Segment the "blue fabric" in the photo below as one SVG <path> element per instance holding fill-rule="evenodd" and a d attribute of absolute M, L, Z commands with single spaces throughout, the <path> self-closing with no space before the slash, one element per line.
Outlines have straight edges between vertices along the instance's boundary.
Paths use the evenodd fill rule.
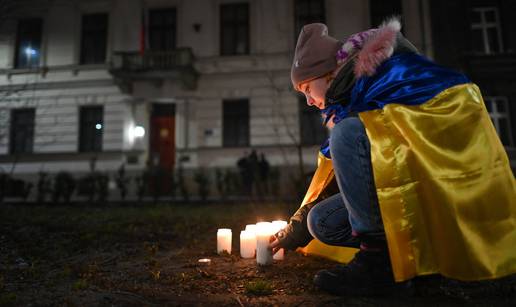
<path fill-rule="evenodd" d="M 320 151 L 325 157 L 331 159 L 330 149 L 329 144 L 329 137 L 321 146 Z"/>
<path fill-rule="evenodd" d="M 348 115 L 348 113 L 344 105 L 340 104 L 336 103 L 338 104 L 332 104 L 328 105 L 325 109 L 321 110 L 324 120 L 322 124 L 326 126 L 332 115 L 334 115 L 333 119 L 334 123 L 337 123 Z"/>
<path fill-rule="evenodd" d="M 376 74 L 371 77 L 363 77 L 357 80 L 355 85 L 352 91 L 350 104 L 346 106 L 347 111 L 360 112 L 382 108 L 386 105 L 392 103 L 411 105 L 418 105 L 426 102 L 444 90 L 453 86 L 471 82 L 468 78 L 462 74 L 440 66 L 434 63 L 422 56 L 412 53 L 403 53 L 394 56 L 379 67 Z"/>
<path fill-rule="evenodd" d="M 350 114 L 383 108 L 387 104 L 393 103 L 411 105 L 418 105 L 424 103 L 449 87 L 471 82 L 466 76 L 460 73 L 438 65 L 424 57 L 414 53 L 400 53 L 393 56 L 378 67 L 376 74 L 370 77 L 365 76 L 357 80 L 352 90 L 350 102 L 344 105 L 338 104 L 330 105 L 321 111 L 326 118 L 325 125 L 332 115 L 336 115 L 333 118 L 335 125 Z"/>

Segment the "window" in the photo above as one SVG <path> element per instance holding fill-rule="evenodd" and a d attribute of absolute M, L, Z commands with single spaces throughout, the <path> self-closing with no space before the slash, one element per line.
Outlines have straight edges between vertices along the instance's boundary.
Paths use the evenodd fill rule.
<path fill-rule="evenodd" d="M 383 21 L 388 18 L 394 16 L 402 16 L 402 5 L 401 0 L 370 0 L 370 11 L 371 27 L 377 27 L 382 24 Z"/>
<path fill-rule="evenodd" d="M 29 19 L 23 19 L 18 22 L 15 56 L 15 68 L 24 68 L 37 67 L 40 63 L 41 53 L 42 23 L 42 19 L 38 18 L 33 18 Z"/>
<path fill-rule="evenodd" d="M 177 21 L 175 8 L 168 8 L 164 9 L 154 9 L 149 11 L 149 46 L 151 51 L 170 51 L 176 49 L 176 25 Z"/>
<path fill-rule="evenodd" d="M 103 125 L 103 106 L 88 106 L 86 107 L 80 107 L 79 145 L 79 152 L 95 152 L 102 151 L 102 138 L 104 126 Z"/>
<path fill-rule="evenodd" d="M 510 115 L 508 101 L 506 97 L 494 96 L 489 96 L 484 98 L 486 106 L 494 126 L 504 146 L 511 147 L 514 145 L 513 141 L 512 132 L 512 128 L 509 113 Z"/>
<path fill-rule="evenodd" d="M 299 97 L 299 104 L 300 140 L 302 145 L 322 145 L 327 138 L 328 137 L 326 128 L 322 124 L 322 119 L 320 111 L 314 107 L 308 106 L 304 97 Z"/>
<path fill-rule="evenodd" d="M 231 100 L 223 101 L 223 147 L 249 146 L 249 101 L 246 99 L 241 99 L 239 100 Z"/>
<path fill-rule="evenodd" d="M 220 22 L 220 41 L 221 55 L 236 55 L 249 54 L 249 9 L 247 3 L 238 3 L 234 4 L 227 4 L 221 5 Z"/>
<path fill-rule="evenodd" d="M 501 29 L 498 9 L 495 7 L 477 7 L 470 10 L 471 29 L 472 33 L 471 38 L 471 46 L 473 51 L 477 53 L 488 54 L 503 52 L 503 46 L 502 42 Z"/>
<path fill-rule="evenodd" d="M 294 16 L 295 24 L 295 43 L 303 26 L 307 24 L 316 22 L 325 23 L 325 9 L 324 0 L 296 0 L 294 4 L 294 10 L 295 18 Z"/>
<path fill-rule="evenodd" d="M 95 64 L 104 63 L 106 59 L 107 45 L 108 19 L 108 15 L 104 13 L 99 14 L 93 14 L 83 15 L 82 20 L 81 47 L 80 60 L 80 64 Z"/>
<path fill-rule="evenodd" d="M 10 141 L 10 148 L 9 150 L 11 154 L 30 153 L 33 151 L 34 129 L 35 109 L 31 108 L 23 109 L 15 109 L 11 111 L 11 118 Z"/>

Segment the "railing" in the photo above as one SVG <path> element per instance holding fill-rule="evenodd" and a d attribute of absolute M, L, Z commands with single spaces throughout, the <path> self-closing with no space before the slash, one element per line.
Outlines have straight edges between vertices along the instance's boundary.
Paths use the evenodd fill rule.
<path fill-rule="evenodd" d="M 187 89 L 196 89 L 198 74 L 194 67 L 194 57 L 191 49 L 186 47 L 177 49 L 170 51 L 159 52 L 153 51 L 147 51 L 143 53 L 137 52 L 116 52 L 113 54 L 110 72 L 122 86 L 128 85 L 135 80 L 139 80 L 174 79 L 179 79 Z"/>
<path fill-rule="evenodd" d="M 112 69 L 118 70 L 129 71 L 164 70 L 171 70 L 191 67 L 193 66 L 194 58 L 193 54 L 190 48 L 179 48 L 171 51 L 145 51 L 143 54 L 139 52 L 116 52 L 113 54 L 112 65 Z"/>

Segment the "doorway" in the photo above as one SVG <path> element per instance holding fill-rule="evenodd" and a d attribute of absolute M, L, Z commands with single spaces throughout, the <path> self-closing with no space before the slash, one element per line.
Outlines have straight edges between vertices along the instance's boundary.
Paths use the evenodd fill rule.
<path fill-rule="evenodd" d="M 167 171 L 172 171 L 175 163 L 175 105 L 171 104 L 152 104 L 151 120 L 150 143 L 150 153 L 151 165 L 156 166 Z"/>

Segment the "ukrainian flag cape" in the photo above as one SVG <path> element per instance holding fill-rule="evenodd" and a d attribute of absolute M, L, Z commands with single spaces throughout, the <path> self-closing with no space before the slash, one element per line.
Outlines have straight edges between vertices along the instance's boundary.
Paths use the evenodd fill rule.
<path fill-rule="evenodd" d="M 375 182 L 395 279 L 402 282 L 415 276 L 438 273 L 448 277 L 463 280 L 477 280 L 495 278 L 516 273 L 516 185 L 506 153 L 493 126 L 478 88 L 462 75 L 438 66 L 418 55 L 406 53 L 394 56 L 379 67 L 375 76 L 360 78 L 354 87 L 347 110 L 358 112 L 371 144 L 371 156 Z M 318 166 L 302 205 L 315 200 L 333 178 L 332 160 L 320 153 Z M 300 252 L 328 257 L 340 262 L 348 262 L 357 250 L 330 246 L 314 240 Z"/>

